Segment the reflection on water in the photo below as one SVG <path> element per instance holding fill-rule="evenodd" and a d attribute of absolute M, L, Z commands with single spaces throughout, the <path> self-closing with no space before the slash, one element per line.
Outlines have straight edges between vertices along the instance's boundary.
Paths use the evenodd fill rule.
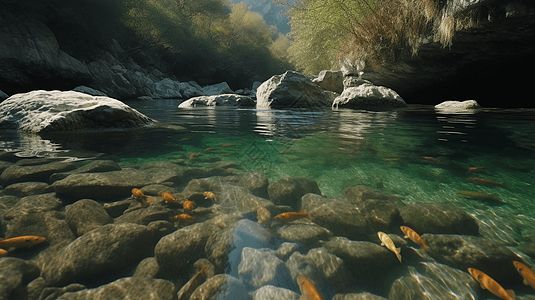
<path fill-rule="evenodd" d="M 387 193 L 398 195 L 404 203 L 450 203 L 464 210 L 477 219 L 481 236 L 520 249 L 532 246 L 535 241 L 535 205 L 533 201 L 535 176 L 532 170 L 535 163 L 534 114 L 530 111 L 505 111 L 483 110 L 475 114 L 438 113 L 426 107 L 410 107 L 404 110 L 375 112 L 342 109 L 334 110 L 261 110 L 218 107 L 178 109 L 179 101 L 164 100 L 128 103 L 150 117 L 167 124 L 184 126 L 187 130 L 174 130 L 167 127 L 148 128 L 126 132 L 70 133 L 43 136 L 4 132 L 0 133 L 0 148 L 19 157 L 54 157 L 68 159 L 111 158 L 123 166 L 138 166 L 149 161 L 169 161 L 192 168 L 201 168 L 213 162 L 226 161 L 234 163 L 238 172 L 261 171 L 273 182 L 286 177 L 304 177 L 314 179 L 325 196 L 339 198 L 344 188 L 357 185 L 371 186 Z M 267 229 L 247 217 L 236 224 L 230 237 L 233 250 L 229 255 L 228 274 L 234 278 L 245 277 L 259 295 L 286 295 L 290 299 L 300 296 L 295 282 L 288 282 L 294 266 L 315 280 L 320 290 L 332 297 L 335 278 L 354 272 L 340 269 L 335 259 L 313 251 L 289 257 L 280 254 L 288 245 L 270 238 L 278 228 Z M 398 276 L 390 295 L 391 300 L 396 295 L 410 295 L 407 290 L 414 292 L 415 299 L 477 299 L 479 288 L 464 270 L 460 271 L 431 261 L 423 261 L 404 269 L 392 271 Z M 497 196 L 503 203 L 490 204 L 476 197 L 463 197 L 458 190 Z M 255 256 L 268 257 L 271 262 L 262 275 L 253 270 L 259 268 Z M 474 177 L 507 184 L 503 186 L 481 185 L 467 179 Z M 221 203 L 222 209 L 233 210 L 225 203 Z M 320 268 L 325 275 L 318 276 Z M 297 244 L 291 243 L 294 252 Z"/>

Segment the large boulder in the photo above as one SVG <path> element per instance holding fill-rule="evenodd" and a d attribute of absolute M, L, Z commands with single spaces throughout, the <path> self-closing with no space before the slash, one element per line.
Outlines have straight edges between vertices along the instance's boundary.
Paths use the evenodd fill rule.
<path fill-rule="evenodd" d="M 222 94 L 220 95 L 206 96 L 202 96 L 191 98 L 183 102 L 178 106 L 181 108 L 187 108 L 201 106 L 255 106 L 255 102 L 251 97 L 234 94 Z"/>
<path fill-rule="evenodd" d="M 318 84 L 322 89 L 338 93 L 339 94 L 343 92 L 344 88 L 342 71 L 336 71 L 324 70 L 319 73 L 318 77 L 311 81 Z"/>
<path fill-rule="evenodd" d="M 435 105 L 435 109 L 439 112 L 449 113 L 460 112 L 464 112 L 469 113 L 478 112 L 481 107 L 476 100 L 466 100 L 464 101 L 445 101 L 437 105 Z"/>
<path fill-rule="evenodd" d="M 331 106 L 332 102 L 328 93 L 324 92 L 320 86 L 314 83 L 303 75 L 294 71 L 288 71 L 281 75 L 275 75 L 260 85 L 257 89 L 257 109 L 276 108 L 304 108 L 327 107 Z"/>
<path fill-rule="evenodd" d="M 173 80 L 169 78 L 166 78 L 158 82 L 154 83 L 153 88 L 153 92 L 149 95 L 153 98 L 178 99 L 182 98 L 182 94 L 180 92 L 181 87 L 180 82 Z"/>
<path fill-rule="evenodd" d="M 27 93 L 17 94 L 12 96 L 0 104 L 0 129 L 17 129 L 23 131 L 35 133 L 44 132 L 67 131 L 85 129 L 121 129 L 145 126 L 153 123 L 153 120 L 115 99 L 106 97 L 94 96 L 72 91 L 63 92 L 38 90 Z"/>
<path fill-rule="evenodd" d="M 382 86 L 376 86 L 369 82 L 365 82 L 357 86 L 352 86 L 345 89 L 339 97 L 335 98 L 332 106 L 336 108 L 372 109 L 387 109 L 405 107 L 406 105 L 405 101 L 392 89 Z"/>

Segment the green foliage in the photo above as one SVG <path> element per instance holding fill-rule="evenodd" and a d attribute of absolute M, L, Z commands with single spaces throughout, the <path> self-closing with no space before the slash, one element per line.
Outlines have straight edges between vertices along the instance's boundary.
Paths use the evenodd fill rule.
<path fill-rule="evenodd" d="M 291 29 L 290 36 L 293 40 L 292 45 L 288 49 L 290 60 L 293 63 L 306 74 L 315 74 L 319 71 L 338 67 L 337 54 L 339 49 L 354 32 L 355 28 L 362 19 L 370 13 L 375 0 L 371 0 L 367 1 L 363 0 L 354 1 L 344 0 L 302 0 L 292 5 L 288 13 L 290 20 Z"/>

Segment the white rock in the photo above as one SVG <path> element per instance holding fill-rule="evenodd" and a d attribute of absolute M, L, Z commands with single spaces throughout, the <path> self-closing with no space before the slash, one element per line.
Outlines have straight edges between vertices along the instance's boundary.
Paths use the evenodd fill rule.
<path fill-rule="evenodd" d="M 482 107 L 474 100 L 467 100 L 463 101 L 445 101 L 435 106 L 435 109 L 440 110 L 451 110 L 455 111 L 462 110 L 466 110 L 479 109 Z"/>
<path fill-rule="evenodd" d="M 63 131 L 86 129 L 105 129 L 109 128 L 120 129 L 138 127 L 152 124 L 154 121 L 118 100 L 106 97 L 89 95 L 73 91 L 49 91 L 40 90 L 14 95 L 0 103 L 0 128 L 7 129 L 17 129 L 23 131 L 36 133 L 40 132 Z"/>
<path fill-rule="evenodd" d="M 210 85 L 203 87 L 203 93 L 205 96 L 209 96 L 223 94 L 233 94 L 234 92 L 229 86 L 226 82 L 223 82 L 218 84 Z"/>
<path fill-rule="evenodd" d="M 107 97 L 107 95 L 105 93 L 98 90 L 93 89 L 89 87 L 81 85 L 77 87 L 72 90 L 73 91 L 79 92 L 94 96 L 103 96 Z"/>
<path fill-rule="evenodd" d="M 205 96 L 201 96 L 192 98 L 181 103 L 178 107 L 183 108 L 188 108 L 200 106 L 255 106 L 255 101 L 251 98 L 247 96 L 232 94 L 221 94 L 223 95 Z"/>
<path fill-rule="evenodd" d="M 180 92 L 181 87 L 181 83 L 173 80 L 169 78 L 166 78 L 158 82 L 154 83 L 153 87 L 153 91 L 150 97 L 158 99 L 158 98 L 165 99 L 181 99 L 182 95 Z"/>
<path fill-rule="evenodd" d="M 366 109 L 386 109 L 404 107 L 406 106 L 405 101 L 393 90 L 389 88 L 381 86 L 376 86 L 369 83 L 365 83 L 358 86 L 346 88 L 340 96 L 335 99 L 332 105 L 333 108 L 343 108 Z"/>
<path fill-rule="evenodd" d="M 283 74 L 273 76 L 258 87 L 256 92 L 257 100 L 256 109 L 277 108 L 310 108 L 327 107 L 331 106 L 332 102 L 329 97 L 320 86 L 314 83 L 303 75 L 294 71 L 288 71 Z"/>

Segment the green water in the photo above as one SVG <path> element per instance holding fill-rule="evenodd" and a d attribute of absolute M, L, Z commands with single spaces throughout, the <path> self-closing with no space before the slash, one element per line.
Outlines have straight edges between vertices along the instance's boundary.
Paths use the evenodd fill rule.
<path fill-rule="evenodd" d="M 512 245 L 531 242 L 535 235 L 534 171 L 535 159 L 534 112 L 530 110 L 510 110 L 488 109 L 475 114 L 438 114 L 432 108 L 419 106 L 397 111 L 375 112 L 348 110 L 321 110 L 317 111 L 287 110 L 260 111 L 252 109 L 205 108 L 191 109 L 177 109 L 173 100 L 158 104 L 165 107 L 154 107 L 148 102 L 131 104 L 142 112 L 161 121 L 186 127 L 186 131 L 174 134 L 153 132 L 136 138 L 136 148 L 115 158 L 124 166 L 136 166 L 149 161 L 172 161 L 191 167 L 202 167 L 226 160 L 236 164 L 236 173 L 262 171 L 272 182 L 285 177 L 306 177 L 316 180 L 324 195 L 335 198 L 340 196 L 344 188 L 356 185 L 368 185 L 400 196 L 405 203 L 451 203 L 467 211 L 479 220 L 483 236 Z M 456 191 L 470 191 L 496 195 L 502 203 L 477 200 L 460 195 Z M 472 177 L 483 178 L 499 183 L 506 183 L 506 187 L 481 185 L 468 181 Z M 469 167 L 484 167 L 469 173 Z M 189 159 L 192 152 L 198 155 Z"/>

